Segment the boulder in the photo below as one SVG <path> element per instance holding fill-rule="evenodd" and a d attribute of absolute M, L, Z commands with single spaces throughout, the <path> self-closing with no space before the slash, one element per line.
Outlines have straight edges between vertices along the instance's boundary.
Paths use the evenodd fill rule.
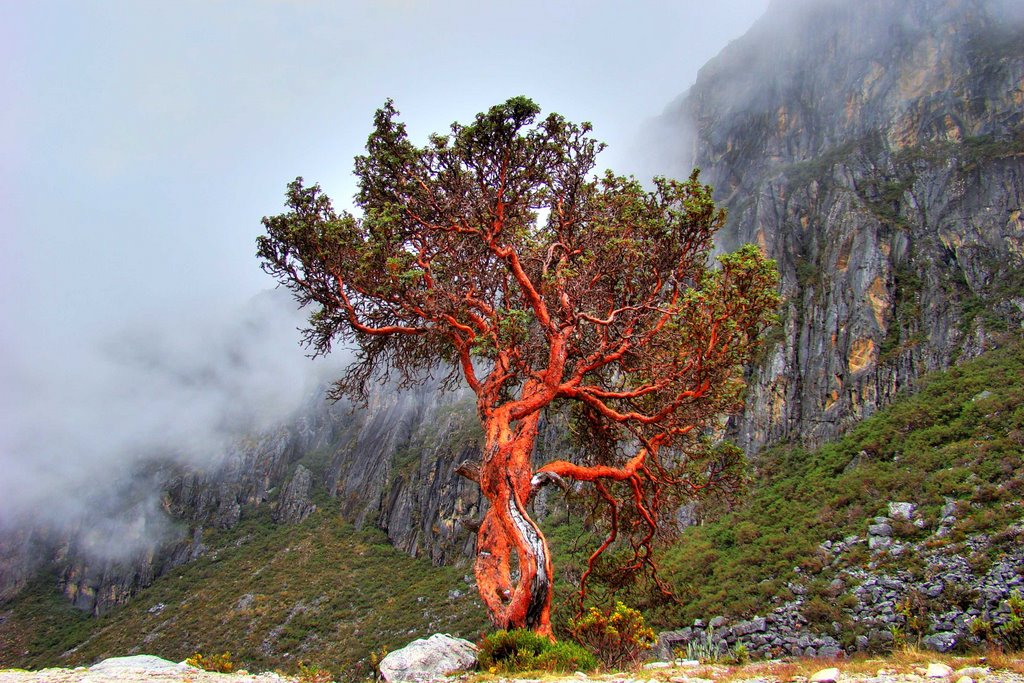
<path fill-rule="evenodd" d="M 152 655 L 129 656 L 108 658 L 90 667 L 90 672 L 103 672 L 132 671 L 136 672 L 143 671 L 181 670 L 193 668 L 183 663 L 177 663 Z"/>
<path fill-rule="evenodd" d="M 928 665 L 925 675 L 926 678 L 944 678 L 950 676 L 953 672 L 952 668 L 945 664 L 933 662 Z"/>
<path fill-rule="evenodd" d="M 923 639 L 923 644 L 926 648 L 940 652 L 949 652 L 954 648 L 957 642 L 956 634 L 948 631 L 935 633 L 928 636 Z"/>
<path fill-rule="evenodd" d="M 813 674 L 809 679 L 810 683 L 835 683 L 838 679 L 840 673 L 838 669 L 839 668 L 831 667 L 819 671 Z"/>
<path fill-rule="evenodd" d="M 889 517 L 893 519 L 908 521 L 912 521 L 917 509 L 917 505 L 909 502 L 889 502 L 888 507 Z"/>
<path fill-rule="evenodd" d="M 477 659 L 477 648 L 472 642 L 443 634 L 435 634 L 426 639 L 419 639 L 400 649 L 390 653 L 380 662 L 379 667 L 381 674 L 388 683 L 437 681 L 451 674 L 469 670 L 475 666 Z"/>

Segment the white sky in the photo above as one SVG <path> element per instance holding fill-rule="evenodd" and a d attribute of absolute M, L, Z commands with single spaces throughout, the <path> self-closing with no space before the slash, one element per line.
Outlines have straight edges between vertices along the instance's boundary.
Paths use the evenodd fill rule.
<path fill-rule="evenodd" d="M 392 97 L 417 142 L 514 95 L 528 95 L 547 111 L 594 123 L 596 135 L 610 144 L 601 164 L 625 173 L 647 168 L 635 143 L 642 126 L 693 83 L 700 66 L 745 31 L 768 6 L 768 0 L 621 0 L 489 2 L 485 0 L 173 0 L 0 0 L 0 461 L 0 496 L 28 510 L 69 495 L 90 472 L 98 479 L 124 464 L 122 451 L 147 447 L 145 434 L 168 434 L 158 445 L 195 451 L 207 435 L 214 450 L 218 430 L 240 410 L 233 402 L 248 396 L 256 409 L 281 400 L 283 376 L 300 372 L 288 353 L 302 359 L 293 318 L 274 331 L 239 320 L 235 309 L 274 282 L 260 271 L 254 254 L 261 216 L 282 212 L 285 185 L 297 175 L 322 184 L 341 207 L 353 196 L 352 157 L 362 152 L 375 109 Z M 198 395 L 195 377 L 220 377 L 210 395 Z M 66 472 L 63 483 L 33 484 L 43 472 Z M 302 381 L 296 381 L 289 402 L 301 394 Z"/>
<path fill-rule="evenodd" d="M 730 0 L 516 2 L 387 0 L 365 1 L 174 0 L 72 1 L 0 0 L 0 81 L 4 103 L 0 110 L 0 201 L 5 257 L 2 277 L 4 318 L 16 321 L 20 339 L 61 332 L 65 325 L 106 328 L 115 319 L 144 310 L 204 306 L 212 300 L 237 301 L 271 284 L 252 254 L 261 216 L 281 211 L 285 184 L 297 175 L 324 185 L 341 206 L 352 194 L 351 159 L 363 149 L 373 112 L 388 97 L 393 98 L 417 139 L 519 93 L 535 98 L 544 110 L 595 123 L 597 136 L 610 144 L 603 165 L 629 171 L 632 140 L 644 120 L 656 115 L 693 82 L 698 68 L 731 40 L 741 35 L 766 7 L 767 0 Z"/>

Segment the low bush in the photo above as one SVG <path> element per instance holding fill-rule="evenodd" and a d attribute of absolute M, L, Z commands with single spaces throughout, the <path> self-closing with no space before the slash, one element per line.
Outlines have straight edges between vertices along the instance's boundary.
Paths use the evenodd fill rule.
<path fill-rule="evenodd" d="M 187 664 L 193 667 L 216 673 L 233 673 L 236 669 L 236 665 L 231 659 L 231 652 L 225 652 L 218 655 L 213 655 L 207 656 L 197 652 L 185 660 Z"/>
<path fill-rule="evenodd" d="M 591 653 L 575 643 L 569 642 L 552 642 L 547 638 L 525 629 L 518 629 L 510 631 L 501 630 L 486 636 L 480 644 L 478 656 L 479 666 L 482 670 L 493 673 L 511 673 L 536 670 L 565 672 L 581 670 L 585 671 L 597 669 L 597 661 Z"/>
<path fill-rule="evenodd" d="M 646 651 L 653 647 L 656 641 L 654 631 L 645 624 L 643 616 L 639 611 L 628 607 L 623 602 L 617 602 L 613 610 L 605 612 L 592 607 L 587 614 L 570 621 L 569 626 L 574 638 L 583 646 L 597 657 L 606 668 L 615 669 L 630 667 L 635 668 L 639 666 Z"/>

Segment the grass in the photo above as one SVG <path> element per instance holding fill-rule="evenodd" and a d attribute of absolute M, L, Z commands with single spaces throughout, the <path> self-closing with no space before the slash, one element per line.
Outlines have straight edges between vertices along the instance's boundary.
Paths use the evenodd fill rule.
<path fill-rule="evenodd" d="M 661 574 L 675 586 L 680 603 L 666 602 L 637 587 L 615 588 L 596 579 L 590 590 L 598 603 L 615 596 L 644 611 L 648 623 L 657 628 L 676 628 L 698 617 L 762 614 L 790 596 L 787 583 L 799 580 L 807 585 L 806 605 L 815 606 L 823 623 L 836 620 L 838 601 L 829 592 L 818 547 L 824 540 L 865 533 L 868 519 L 885 513 L 888 501 L 918 502 L 927 530 L 896 526 L 905 540 L 923 540 L 936 526 L 947 497 L 960 501 L 959 521 L 947 543 L 956 543 L 968 533 L 991 533 L 994 547 L 972 560 L 982 567 L 1000 553 L 1000 545 L 1021 542 L 1006 526 L 1024 516 L 1024 347 L 1016 343 L 922 380 L 920 390 L 861 423 L 841 439 L 812 451 L 786 444 L 760 455 L 752 470 L 752 485 L 741 504 L 686 532 L 660 555 Z M 208 530 L 205 539 L 211 552 L 159 579 L 127 605 L 95 620 L 73 609 L 55 590 L 56 576 L 37 580 L 13 602 L 0 607 L 0 665 L 35 668 L 87 664 L 106 657 L 146 652 L 179 661 L 191 655 L 229 652 L 241 668 L 298 671 L 300 666 L 328 669 L 343 678 L 363 678 L 371 672 L 370 655 L 439 631 L 477 640 L 486 629 L 484 609 L 463 579 L 466 568 L 438 568 L 395 551 L 380 531 L 358 531 L 339 520 L 336 501 L 322 497 L 317 511 L 299 526 L 272 525 L 268 509 L 244 510 L 242 522 L 232 530 Z M 545 524 L 556 565 L 556 626 L 574 613 L 574 589 L 588 554 L 601 540 L 577 501 L 548 501 L 554 513 Z M 845 555 L 850 565 L 868 562 L 867 551 Z M 321 466 L 323 453 L 308 459 L 311 469 Z M 914 557 L 900 558 L 911 570 Z M 448 597 L 457 588 L 463 597 Z"/>
<path fill-rule="evenodd" d="M 1017 343 L 923 380 L 920 390 L 860 424 L 840 440 L 810 451 L 797 445 L 781 445 L 762 454 L 752 468 L 752 484 L 742 504 L 713 521 L 686 530 L 677 542 L 662 550 L 661 573 L 676 589 L 680 603 L 666 602 L 642 589 L 624 589 L 617 594 L 629 604 L 642 608 L 650 624 L 668 629 L 721 614 L 745 617 L 764 613 L 790 597 L 787 585 L 797 580 L 809 587 L 806 604 L 820 607 L 819 621 L 826 625 L 842 614 L 821 573 L 826 561 L 818 545 L 854 534 L 865 537 L 869 518 L 887 514 L 888 501 L 916 502 L 927 526 L 895 525 L 898 540 L 923 541 L 937 528 L 941 509 L 949 497 L 960 501 L 959 521 L 947 542 L 955 543 L 972 533 L 993 534 L 993 548 L 977 560 L 982 566 L 1019 539 L 1005 528 L 1024 517 L 1024 421 L 1024 348 Z M 847 565 L 864 565 L 871 559 L 867 552 L 846 554 Z M 897 561 L 913 571 L 915 558 L 910 554 Z"/>
<path fill-rule="evenodd" d="M 40 581 L 6 608 L 7 618 L 0 621 L 0 665 L 34 668 L 87 664 L 108 657 L 144 652 L 179 661 L 199 652 L 208 655 L 229 651 L 240 667 L 255 670 L 278 669 L 298 674 L 300 662 L 336 672 L 368 673 L 370 653 L 401 646 L 416 638 L 442 631 L 475 640 L 485 628 L 483 609 L 464 582 L 462 569 L 432 567 L 428 562 L 415 560 L 390 547 L 382 533 L 358 531 L 340 521 L 333 511 L 321 508 L 303 523 L 292 527 L 273 526 L 263 512 L 248 518 L 233 530 L 210 535 L 211 553 L 157 580 L 127 605 L 98 619 L 89 619 L 68 606 L 49 581 Z M 457 599 L 448 596 L 456 588 L 465 594 Z"/>

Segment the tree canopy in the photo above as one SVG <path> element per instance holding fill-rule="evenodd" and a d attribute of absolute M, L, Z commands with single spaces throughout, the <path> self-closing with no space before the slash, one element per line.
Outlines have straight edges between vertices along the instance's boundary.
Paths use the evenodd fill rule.
<path fill-rule="evenodd" d="M 355 159 L 360 216 L 336 211 L 320 187 L 297 179 L 288 186 L 286 214 L 265 218 L 257 249 L 265 270 L 293 290 L 300 304 L 312 308 L 305 340 L 319 354 L 341 341 L 356 348 L 359 356 L 334 387 L 333 396 L 365 397 L 369 384 L 396 372 L 404 385 L 421 382 L 429 370 L 442 370 L 450 383 L 462 378 L 475 393 L 486 438 L 480 467 L 469 469 L 491 504 L 478 535 L 476 573 L 481 596 L 498 626 L 528 626 L 549 633 L 551 563 L 544 537 L 526 511 L 532 492 L 549 479 L 569 478 L 592 483 L 595 493 L 609 503 L 612 523 L 609 536 L 590 563 L 617 537 L 620 505 L 627 504 L 636 512 L 641 531 L 634 545 L 636 570 L 650 564 L 651 543 L 665 486 L 692 490 L 713 483 L 717 464 L 685 445 L 712 417 L 739 407 L 742 368 L 778 305 L 774 264 L 749 245 L 710 264 L 713 237 L 726 218 L 695 170 L 685 182 L 657 177 L 649 190 L 632 177 L 593 173 L 602 145 L 591 136 L 591 125 L 571 123 L 555 113 L 542 118 L 535 102 L 517 96 L 418 146 L 412 143 L 391 101 L 377 112 L 365 154 Z M 576 436 L 588 446 L 581 461 L 557 460 L 535 469 L 530 460 L 541 412 L 559 405 L 572 405 Z M 624 481 L 625 501 L 608 485 Z"/>

